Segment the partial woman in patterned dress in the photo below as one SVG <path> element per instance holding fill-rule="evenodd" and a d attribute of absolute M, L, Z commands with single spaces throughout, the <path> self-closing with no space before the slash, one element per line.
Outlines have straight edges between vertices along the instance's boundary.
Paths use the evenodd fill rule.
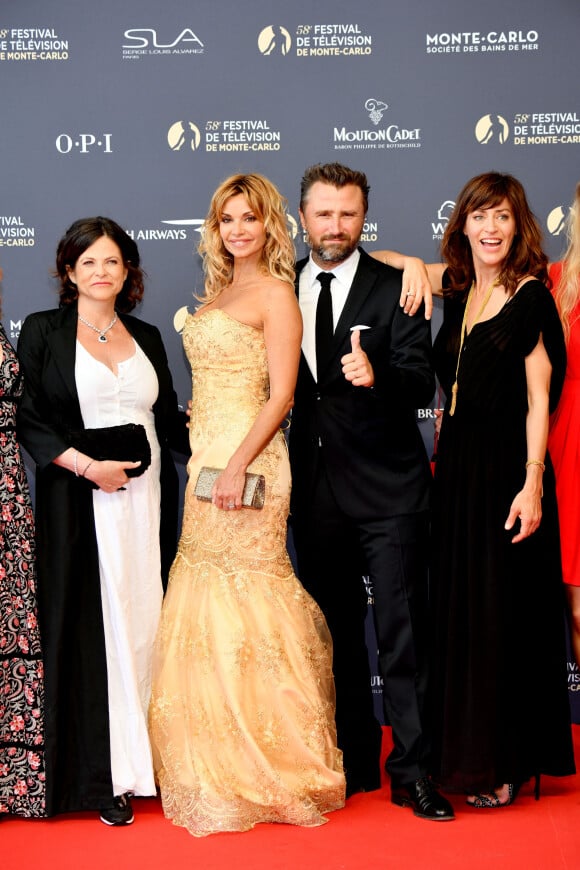
<path fill-rule="evenodd" d="M 34 525 L 30 495 L 23 461 L 15 430 L 16 407 L 22 392 L 22 379 L 16 355 L 0 324 L 0 817 L 6 814 L 27 818 L 45 816 L 44 729 L 43 705 L 44 695 L 43 669 L 39 629 L 37 621 Z"/>

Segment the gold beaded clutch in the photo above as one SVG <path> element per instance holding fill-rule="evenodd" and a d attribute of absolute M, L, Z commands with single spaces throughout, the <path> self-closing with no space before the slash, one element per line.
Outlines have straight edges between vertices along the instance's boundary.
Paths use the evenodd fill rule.
<path fill-rule="evenodd" d="M 245 477 L 245 484 L 242 499 L 242 506 L 255 509 L 262 509 L 264 505 L 265 495 L 265 480 L 264 475 L 246 472 Z M 194 491 L 195 496 L 200 500 L 205 501 L 211 501 L 213 486 L 218 476 L 222 473 L 224 469 L 203 466 L 200 470 L 195 486 Z"/>

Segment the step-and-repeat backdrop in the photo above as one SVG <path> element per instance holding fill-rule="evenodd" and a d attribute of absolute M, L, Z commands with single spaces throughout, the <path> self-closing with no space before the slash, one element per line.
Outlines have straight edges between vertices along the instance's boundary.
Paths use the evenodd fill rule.
<path fill-rule="evenodd" d="M 102 213 L 119 221 L 137 241 L 149 279 L 140 315 L 161 328 L 180 400 L 185 405 L 192 386 L 179 335 L 185 314 L 195 307 L 194 294 L 202 288 L 202 274 L 195 248 L 211 194 L 222 178 L 237 171 L 259 171 L 271 178 L 288 198 L 291 226 L 299 256 L 307 250 L 297 226 L 299 180 L 307 165 L 337 160 L 366 172 L 371 183 L 370 206 L 362 240 L 366 248 L 395 247 L 433 261 L 456 194 L 470 176 L 491 169 L 510 172 L 522 180 L 545 233 L 546 250 L 556 260 L 564 249 L 563 227 L 580 173 L 579 6 L 577 0 L 489 0 L 484 5 L 455 0 L 358 0 L 296 0 L 286 3 L 269 0 L 122 0 L 2 0 L 0 11 L 0 262 L 3 268 L 3 323 L 15 344 L 25 315 L 58 304 L 52 270 L 57 241 L 75 218 Z M 580 722 L 580 672 L 570 661 L 568 678 L 575 716 Z M 417 411 L 426 443 L 432 444 L 432 407 Z M 512 679 L 526 681 L 534 693 L 534 677 L 523 659 Z M 381 689 L 373 657 L 373 687 L 379 702 Z M 440 323 L 440 309 L 433 319 L 434 332 Z"/>

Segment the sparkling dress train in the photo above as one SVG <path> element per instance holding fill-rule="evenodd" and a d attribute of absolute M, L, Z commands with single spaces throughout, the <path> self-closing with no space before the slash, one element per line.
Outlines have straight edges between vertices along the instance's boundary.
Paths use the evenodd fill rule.
<path fill-rule="evenodd" d="M 193 372 L 193 404 L 190 427 L 192 449 L 181 539 L 171 574 L 155 648 L 150 724 L 155 763 L 165 815 L 197 837 L 220 831 L 246 831 L 259 822 L 281 822 L 310 826 L 325 823 L 324 813 L 343 806 L 345 787 L 341 753 L 336 746 L 331 639 L 322 612 L 295 578 L 286 550 L 286 528 L 291 480 L 284 435 L 279 431 L 248 469 L 266 477 L 266 504 L 261 511 L 246 509 L 228 512 L 194 498 L 194 486 L 201 466 L 224 467 L 252 425 L 270 392 L 263 331 L 237 321 L 217 308 L 187 319 L 182 340 Z"/>

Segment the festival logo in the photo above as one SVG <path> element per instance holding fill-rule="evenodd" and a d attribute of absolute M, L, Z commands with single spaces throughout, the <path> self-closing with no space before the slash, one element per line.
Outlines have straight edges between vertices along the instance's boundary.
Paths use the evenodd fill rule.
<path fill-rule="evenodd" d="M 167 134 L 167 141 L 172 151 L 191 151 L 195 152 L 199 147 L 201 140 L 201 136 L 199 128 L 192 121 L 178 121 L 171 126 Z"/>
<path fill-rule="evenodd" d="M 580 118 L 577 111 L 556 111 L 558 112 L 524 113 L 517 113 L 514 117 L 514 145 L 523 146 L 580 144 Z"/>
<path fill-rule="evenodd" d="M 279 55 L 286 56 L 289 54 L 292 44 L 292 40 L 289 32 L 285 27 L 278 25 L 270 25 L 262 30 L 258 37 L 258 46 L 260 53 L 264 56 Z"/>
<path fill-rule="evenodd" d="M 32 226 L 28 226 L 20 215 L 0 215 L 0 247 L 20 248 L 25 247 L 33 247 L 35 244 L 35 228 Z"/>
<path fill-rule="evenodd" d="M 187 318 L 190 313 L 188 306 L 182 306 L 175 312 L 173 320 L 173 325 L 175 330 L 179 335 L 183 331 L 185 324 Z"/>
<path fill-rule="evenodd" d="M 571 207 L 566 207 L 559 205 L 550 211 L 546 222 L 547 228 L 551 235 L 557 237 L 565 233 L 568 216 L 572 211 Z"/>
<path fill-rule="evenodd" d="M 286 215 L 290 235 L 293 240 L 297 238 L 298 232 L 298 223 L 294 217 L 290 214 Z"/>
<path fill-rule="evenodd" d="M 494 143 L 505 144 L 509 136 L 509 127 L 503 116 L 496 114 L 488 114 L 479 119 L 475 128 L 475 135 L 478 142 L 483 145 Z"/>
<path fill-rule="evenodd" d="M 134 60 L 154 56 L 187 56 L 204 54 L 205 49 L 204 44 L 195 32 L 190 28 L 184 28 L 178 33 L 163 33 L 161 36 L 155 28 L 132 28 L 124 31 L 124 42 L 122 48 L 122 57 L 126 60 Z"/>
<path fill-rule="evenodd" d="M 296 31 L 296 53 L 298 57 L 342 57 L 372 55 L 372 36 L 364 31 L 363 27 L 357 23 L 326 23 L 324 24 L 301 24 Z"/>
<path fill-rule="evenodd" d="M 20 28 L 0 29 L 0 61 L 26 61 L 30 62 L 55 61 L 69 60 L 69 41 L 60 37 L 55 29 L 43 27 L 37 28 Z"/>
<path fill-rule="evenodd" d="M 267 119 L 223 119 L 221 120 L 208 120 L 198 126 L 190 121 L 178 121 L 171 126 L 167 135 L 169 147 L 174 151 L 195 151 L 202 147 L 207 153 L 280 151 L 281 147 L 281 131 L 272 129 Z"/>
<path fill-rule="evenodd" d="M 280 25 L 270 25 L 262 29 L 258 36 L 258 48 L 263 57 L 294 55 L 301 58 L 344 57 L 372 55 L 373 37 L 359 23 L 303 23 L 297 27 L 293 37 L 288 29 Z"/>

